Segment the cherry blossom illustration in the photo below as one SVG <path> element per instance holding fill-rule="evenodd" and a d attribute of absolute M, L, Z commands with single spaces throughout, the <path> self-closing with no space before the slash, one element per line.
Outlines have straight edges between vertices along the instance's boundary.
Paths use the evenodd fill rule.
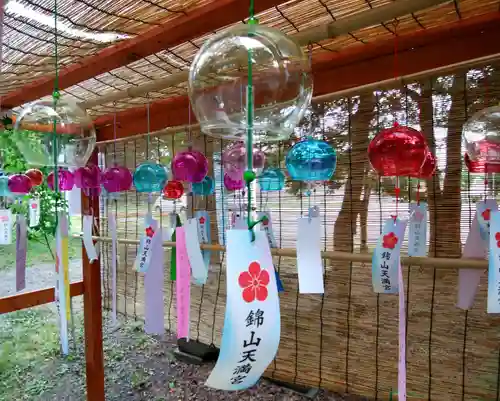
<path fill-rule="evenodd" d="M 395 234 L 394 232 L 391 232 L 386 235 L 383 236 L 383 242 L 382 246 L 385 248 L 392 249 L 394 249 L 396 245 L 398 242 L 398 238 Z"/>
<path fill-rule="evenodd" d="M 485 221 L 489 221 L 491 216 L 491 209 L 487 208 L 489 209 L 485 209 L 482 213 L 482 216 Z"/>
<path fill-rule="evenodd" d="M 244 271 L 239 275 L 238 282 L 243 289 L 242 298 L 248 303 L 252 302 L 256 300 L 261 301 L 265 301 L 268 296 L 267 284 L 268 285 L 270 281 L 269 273 L 265 270 L 262 270 L 258 262 L 252 262 L 249 266 L 248 271 Z"/>

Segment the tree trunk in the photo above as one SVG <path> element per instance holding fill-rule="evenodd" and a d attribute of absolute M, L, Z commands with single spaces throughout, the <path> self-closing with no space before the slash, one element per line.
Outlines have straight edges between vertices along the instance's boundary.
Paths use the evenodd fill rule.
<path fill-rule="evenodd" d="M 440 212 L 438 218 L 438 223 L 440 235 L 436 237 L 436 252 L 437 256 L 460 257 L 461 253 L 460 223 L 461 217 L 461 176 L 462 162 L 461 147 L 462 127 L 464 122 L 464 105 L 463 101 L 465 94 L 465 78 L 462 74 L 455 77 L 453 85 L 451 89 L 452 93 L 452 102 L 448 120 L 448 129 L 446 143 L 446 154 L 447 166 L 442 195 L 439 207 Z"/>
<path fill-rule="evenodd" d="M 368 252 L 368 222 L 367 224 L 368 217 L 368 213 L 370 197 L 372 188 L 367 179 L 366 181 L 364 187 L 363 191 L 362 206 L 360 212 L 360 241 L 360 252 Z"/>
<path fill-rule="evenodd" d="M 432 85 L 432 81 L 427 81 L 422 86 L 422 94 L 418 100 L 420 111 L 419 117 L 421 129 L 425 136 L 431 151 L 435 156 L 436 153 L 436 147 L 434 135 L 434 115 L 432 93 L 433 95 Z M 441 191 L 439 183 L 439 175 L 435 173 L 432 178 L 426 181 L 427 196 L 427 200 L 429 211 L 430 240 L 429 255 L 436 256 L 437 221 L 438 212 L 437 212 L 441 199 Z"/>

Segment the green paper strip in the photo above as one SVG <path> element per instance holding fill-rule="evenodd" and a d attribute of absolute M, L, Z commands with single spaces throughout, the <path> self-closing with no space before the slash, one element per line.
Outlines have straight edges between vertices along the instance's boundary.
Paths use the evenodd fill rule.
<path fill-rule="evenodd" d="M 170 279 L 172 282 L 176 281 L 176 247 L 173 247 L 171 253 L 170 274 Z M 181 220 L 179 215 L 176 215 L 176 228 L 182 226 Z M 176 242 L 176 229 L 174 229 L 171 239 L 172 242 Z"/>

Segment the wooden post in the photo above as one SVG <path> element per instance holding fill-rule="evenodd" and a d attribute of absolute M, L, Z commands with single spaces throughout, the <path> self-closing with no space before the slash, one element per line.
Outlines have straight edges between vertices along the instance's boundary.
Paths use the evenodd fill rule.
<path fill-rule="evenodd" d="M 87 396 L 87 401 L 105 401 L 104 370 L 103 345 L 102 322 L 102 304 L 101 285 L 100 260 L 90 263 L 85 250 L 82 245 L 83 272 L 84 294 L 84 320 L 85 342 L 86 372 Z M 82 212 L 85 214 L 93 214 L 97 222 L 99 221 L 99 197 L 87 197 L 82 193 Z M 97 151 L 90 160 L 97 164 Z"/>

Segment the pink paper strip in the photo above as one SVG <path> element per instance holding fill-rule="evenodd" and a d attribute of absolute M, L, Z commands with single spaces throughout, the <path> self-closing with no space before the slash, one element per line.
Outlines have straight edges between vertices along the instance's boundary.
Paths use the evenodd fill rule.
<path fill-rule="evenodd" d="M 459 269 L 458 284 L 458 298 L 457 307 L 464 309 L 469 309 L 472 307 L 483 272 L 482 270 L 474 269 Z M 481 238 L 479 228 L 479 224 L 476 215 L 472 222 L 468 236 L 464 248 L 462 258 L 485 259 L 487 254 L 487 246 Z"/>
<path fill-rule="evenodd" d="M 176 296 L 177 318 L 177 339 L 184 338 L 189 339 L 189 327 L 190 319 L 189 315 L 190 311 L 190 276 L 191 270 L 188 257 L 185 240 L 185 233 L 183 227 L 176 227 Z"/>
<path fill-rule="evenodd" d="M 156 334 L 160 335 L 164 333 L 164 278 L 162 238 L 162 231 L 158 230 L 152 241 L 152 255 L 149 269 L 146 271 L 144 280 L 145 302 L 145 332 L 148 334 Z"/>
<path fill-rule="evenodd" d="M 398 378 L 398 401 L 406 401 L 406 322 L 405 299 L 403 277 L 401 264 L 399 263 L 399 276 L 398 280 L 399 288 L 399 355 Z"/>
<path fill-rule="evenodd" d="M 117 228 L 116 217 L 112 212 L 108 216 L 108 225 L 111 237 L 111 247 L 112 252 L 111 259 L 112 281 L 112 320 L 115 325 L 117 322 L 117 272 Z"/>

